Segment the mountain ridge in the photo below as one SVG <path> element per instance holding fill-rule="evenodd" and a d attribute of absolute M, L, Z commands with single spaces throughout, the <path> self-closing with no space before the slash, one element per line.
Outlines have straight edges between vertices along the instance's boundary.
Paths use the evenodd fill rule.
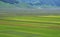
<path fill-rule="evenodd" d="M 60 8 L 60 0 L 0 0 L 0 2 L 4 2 L 5 3 L 13 6 L 10 7 L 14 6 L 19 8 L 36 8 L 36 9 L 41 9 L 41 8 Z M 0 3 L 0 6 L 2 6 L 3 4 L 1 5 L 1 3 Z M 5 6 L 6 6 L 6 5 Z M 1 8 L 1 7 L 0 8 Z"/>

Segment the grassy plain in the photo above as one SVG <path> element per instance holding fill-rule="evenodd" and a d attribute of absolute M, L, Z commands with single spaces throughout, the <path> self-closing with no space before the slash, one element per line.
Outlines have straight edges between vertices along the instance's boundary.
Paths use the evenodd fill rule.
<path fill-rule="evenodd" d="M 0 19 L 0 37 L 60 37 L 60 16 L 17 16 L 13 17 L 5 17 Z"/>

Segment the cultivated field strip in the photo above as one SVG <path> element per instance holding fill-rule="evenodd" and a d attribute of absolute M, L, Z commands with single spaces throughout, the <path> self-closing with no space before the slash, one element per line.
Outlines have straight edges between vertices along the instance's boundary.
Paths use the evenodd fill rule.
<path fill-rule="evenodd" d="M 60 17 L 57 16 L 56 18 L 55 16 L 53 17 L 48 16 L 50 17 L 43 16 L 45 17 L 41 16 L 39 17 L 35 16 L 37 17 L 33 16 L 18 16 L 16 17 L 8 17 L 1 19 L 0 20 L 0 37 L 60 37 Z"/>

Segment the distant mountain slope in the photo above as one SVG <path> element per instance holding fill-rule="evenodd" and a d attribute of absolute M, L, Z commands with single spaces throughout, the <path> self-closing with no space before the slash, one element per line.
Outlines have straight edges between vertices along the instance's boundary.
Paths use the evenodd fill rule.
<path fill-rule="evenodd" d="M 11 7 L 16 6 L 14 7 L 25 8 L 39 8 L 37 9 L 44 8 L 53 8 L 60 7 L 60 0 L 0 0 L 0 9 L 2 5 L 2 7 L 8 7 L 10 6 Z M 4 4 L 1 3 L 4 2 Z"/>
<path fill-rule="evenodd" d="M 0 9 L 3 8 L 16 8 L 16 6 L 12 5 L 13 4 L 5 3 L 0 1 Z"/>

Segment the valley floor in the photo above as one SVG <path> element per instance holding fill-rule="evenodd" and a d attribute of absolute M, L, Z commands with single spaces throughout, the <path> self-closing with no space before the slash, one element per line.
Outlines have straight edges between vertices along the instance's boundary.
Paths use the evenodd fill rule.
<path fill-rule="evenodd" d="M 15 17 L 5 17 L 1 19 L 0 20 L 0 37 L 60 37 L 60 16 L 17 16 Z"/>

